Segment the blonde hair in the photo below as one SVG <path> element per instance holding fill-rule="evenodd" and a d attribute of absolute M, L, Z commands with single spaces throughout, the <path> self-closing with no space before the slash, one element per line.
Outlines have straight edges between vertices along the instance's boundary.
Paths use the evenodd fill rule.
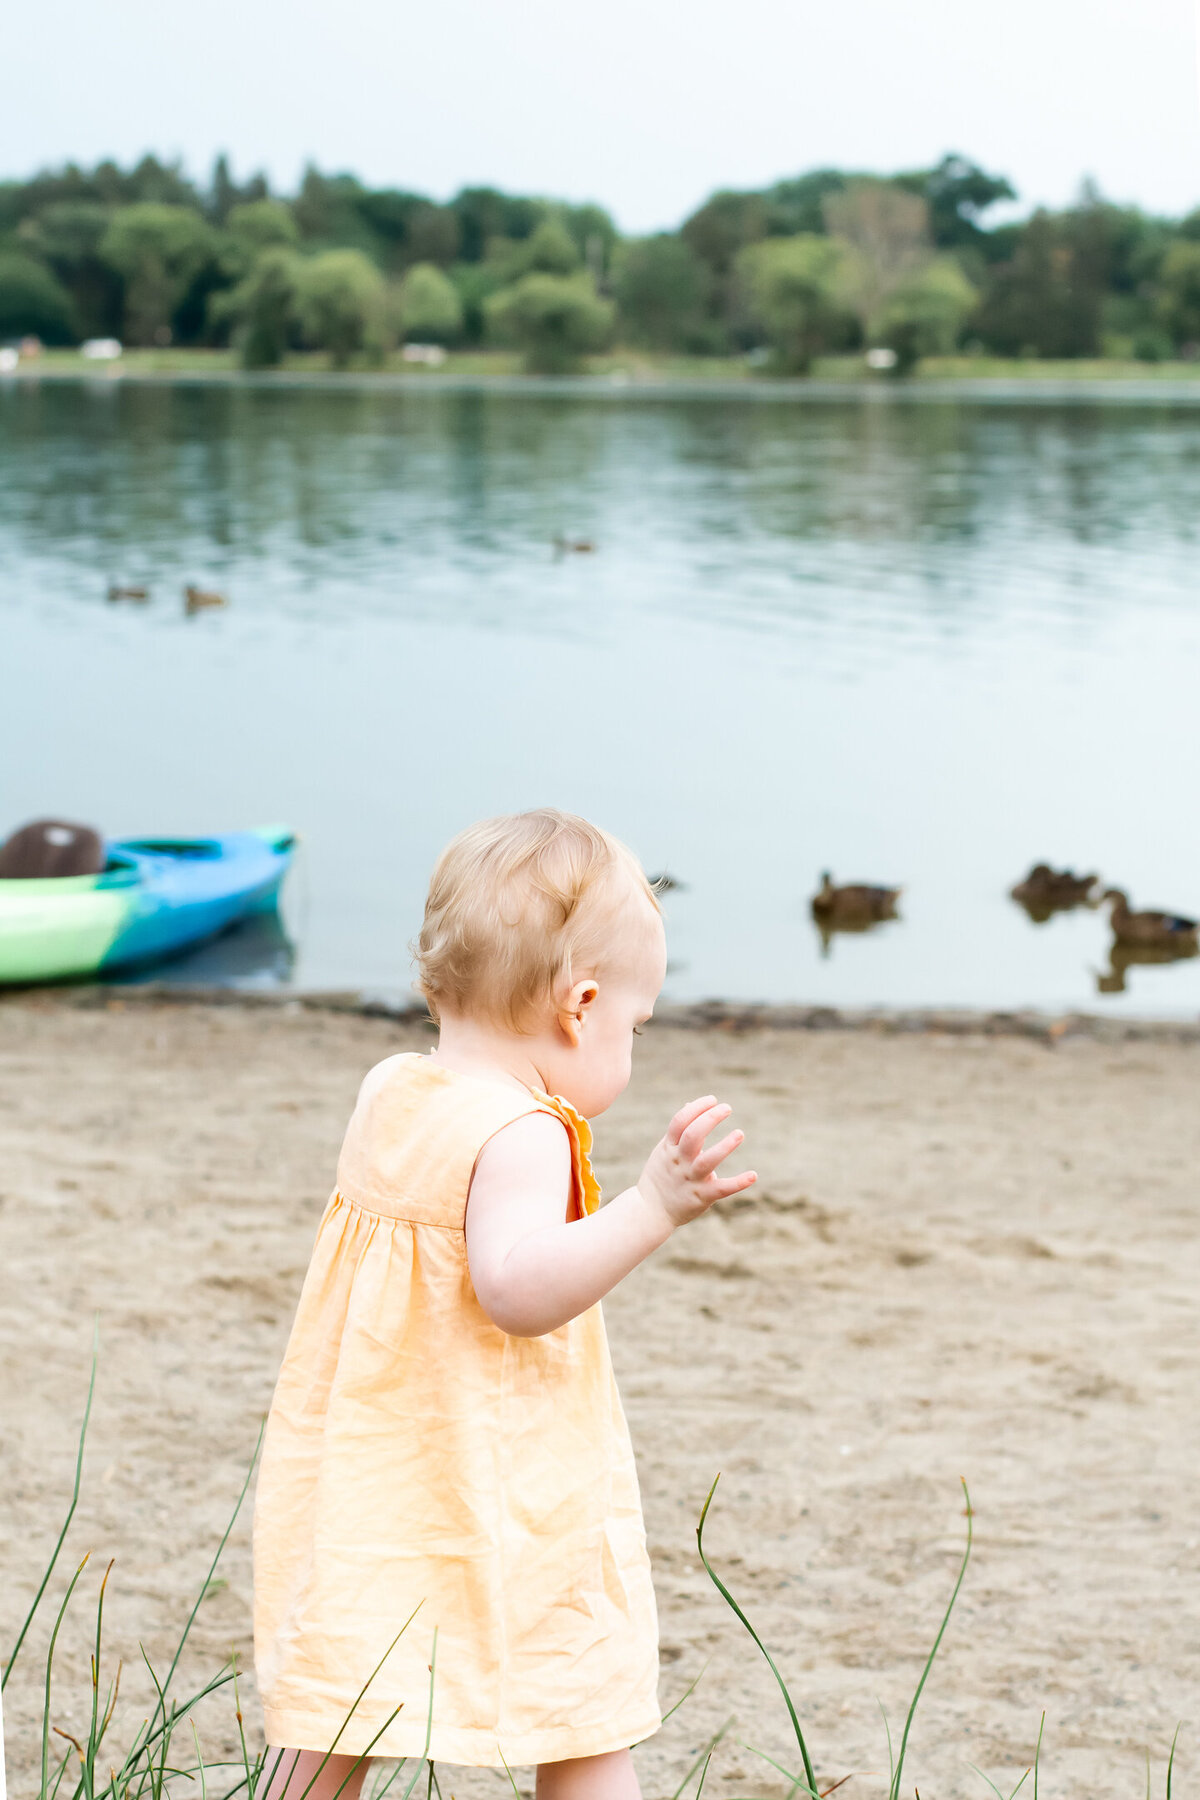
<path fill-rule="evenodd" d="M 661 908 L 637 859 L 623 843 L 584 819 L 549 807 L 477 822 L 458 835 L 442 853 L 433 872 L 416 953 L 419 988 L 436 1020 L 439 1006 L 480 1013 L 521 1032 L 562 985 L 569 985 L 577 967 L 596 968 L 622 904 L 622 887 L 644 896 L 657 913 Z"/>

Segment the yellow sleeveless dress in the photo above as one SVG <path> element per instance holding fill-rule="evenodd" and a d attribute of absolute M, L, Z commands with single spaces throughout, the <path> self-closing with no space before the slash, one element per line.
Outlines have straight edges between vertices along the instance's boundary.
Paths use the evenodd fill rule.
<path fill-rule="evenodd" d="M 428 1754 L 447 1762 L 498 1767 L 578 1758 L 631 1745 L 657 1729 L 657 1624 L 633 1453 L 613 1374 L 600 1305 L 540 1339 L 511 1338 L 490 1322 L 473 1294 L 463 1233 L 469 1185 L 480 1150 L 499 1129 L 536 1110 L 559 1117 L 571 1137 L 575 1218 L 599 1205 L 587 1124 L 563 1101 L 440 1068 L 435 1059 L 415 1054 L 389 1058 L 366 1077 L 340 1155 L 336 1187 L 322 1220 L 268 1420 L 254 1512 L 255 1655 L 269 1745 L 403 1758 Z M 430 1666 L 434 1627 L 438 1634 L 432 1701 Z"/>

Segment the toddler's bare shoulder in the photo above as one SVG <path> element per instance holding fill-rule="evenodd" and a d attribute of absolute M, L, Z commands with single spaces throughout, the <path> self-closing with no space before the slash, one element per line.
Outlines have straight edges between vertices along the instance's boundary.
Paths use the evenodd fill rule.
<path fill-rule="evenodd" d="M 550 1112 L 538 1110 L 526 1113 L 502 1126 L 485 1142 L 476 1164 L 476 1179 L 483 1175 L 489 1180 L 528 1179 L 542 1177 L 556 1182 L 569 1178 L 572 1160 L 569 1133 L 564 1121 Z"/>
<path fill-rule="evenodd" d="M 357 1099 L 358 1103 L 368 1100 L 383 1087 L 402 1064 L 411 1060 L 411 1053 L 400 1052 L 386 1058 L 370 1068 L 360 1083 Z"/>

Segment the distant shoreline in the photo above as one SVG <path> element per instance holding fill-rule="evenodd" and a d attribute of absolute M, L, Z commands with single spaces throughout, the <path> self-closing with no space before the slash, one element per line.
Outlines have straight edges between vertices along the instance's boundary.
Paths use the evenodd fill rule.
<path fill-rule="evenodd" d="M 1065 1038 L 1081 1037 L 1100 1042 L 1154 1041 L 1166 1043 L 1200 1043 L 1200 1019 L 1184 1016 L 1110 1016 L 1074 1011 L 1055 1013 L 1033 1008 L 993 1009 L 958 1007 L 837 1007 L 825 1004 L 750 1002 L 715 1000 L 661 1003 L 655 1012 L 654 1025 L 664 1029 L 738 1034 L 764 1030 L 799 1032 L 839 1031 L 889 1036 L 940 1034 L 959 1037 L 1013 1037 L 1041 1041 L 1051 1048 Z M 268 1010 L 277 1009 L 389 1019 L 408 1026 L 432 1023 L 420 1001 L 351 989 L 255 988 L 151 981 L 137 984 L 95 983 L 0 991 L 0 1005 L 21 1003 L 91 1010 L 210 1006 Z"/>
<path fill-rule="evenodd" d="M 508 357 L 452 355 L 439 370 L 402 368 L 332 370 L 317 359 L 272 371 L 243 371 L 227 353 L 132 351 L 120 363 L 88 364 L 75 353 L 53 351 L 0 376 L 0 390 L 51 383 L 106 386 L 207 386 L 266 391 L 328 389 L 336 391 L 590 397 L 611 400 L 732 399 L 751 401 L 855 401 L 878 404 L 962 400 L 998 403 L 1090 403 L 1200 405 L 1200 363 L 1160 365 L 998 363 L 995 359 L 932 358 L 913 376 L 899 380 L 864 373 L 859 358 L 826 359 L 815 374 L 804 378 L 761 375 L 740 361 L 665 363 L 607 361 L 577 374 L 546 376 L 522 374 Z"/>

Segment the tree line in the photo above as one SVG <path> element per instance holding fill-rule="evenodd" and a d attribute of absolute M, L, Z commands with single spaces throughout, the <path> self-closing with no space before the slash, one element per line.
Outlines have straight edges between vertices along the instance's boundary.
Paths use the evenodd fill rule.
<path fill-rule="evenodd" d="M 467 187 L 447 203 L 308 167 L 294 196 L 274 195 L 261 174 L 239 185 L 222 155 L 205 186 L 150 155 L 128 171 L 107 160 L 88 170 L 73 164 L 0 185 L 0 339 L 34 334 L 50 345 L 110 336 L 132 345 L 234 346 L 245 367 L 272 367 L 294 349 L 323 349 L 337 366 L 382 360 L 398 342 L 518 348 L 530 370 L 561 371 L 614 344 L 667 355 L 746 357 L 790 373 L 806 373 L 817 356 L 881 348 L 901 373 L 926 355 L 966 352 L 1041 358 L 1130 357 L 1147 361 L 1200 355 L 1200 208 L 1176 221 L 1110 202 L 1086 183 L 1074 205 L 998 223 L 988 221 L 998 204 L 1018 198 L 1009 181 L 951 154 L 933 168 L 885 176 L 822 168 L 759 190 L 715 192 L 674 231 L 623 238 L 605 209 Z"/>

